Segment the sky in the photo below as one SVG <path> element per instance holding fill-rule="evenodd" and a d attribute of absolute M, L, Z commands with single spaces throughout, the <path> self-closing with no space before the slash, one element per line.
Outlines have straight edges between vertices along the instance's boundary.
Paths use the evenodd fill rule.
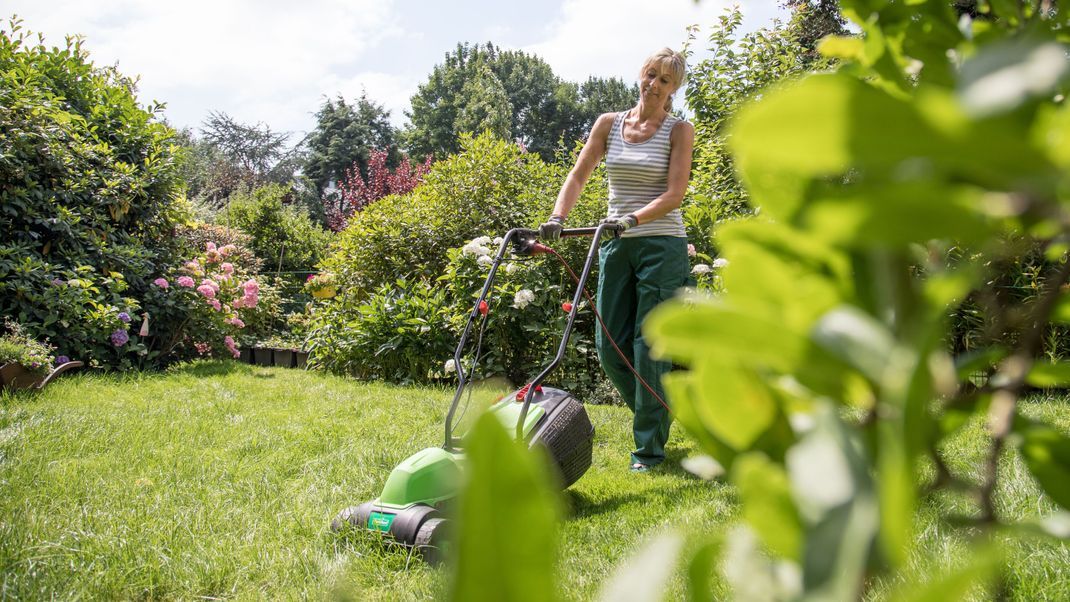
<path fill-rule="evenodd" d="M 277 0 L 4 0 L 3 19 L 17 14 L 25 29 L 44 35 L 46 45 L 63 45 L 66 34 L 80 34 L 92 60 L 99 65 L 116 65 L 125 76 L 137 76 L 140 102 L 163 101 L 166 119 L 174 126 L 198 129 L 211 111 L 223 111 L 242 123 L 265 123 L 274 130 L 291 133 L 293 142 L 315 127 L 314 114 L 327 97 L 357 98 L 363 93 L 390 112 L 393 124 L 404 126 L 410 99 L 435 67 L 459 43 L 493 42 L 496 46 L 533 53 L 546 61 L 560 78 L 579 82 L 591 77 L 620 77 L 631 83 L 645 57 L 662 47 L 681 48 L 687 37 L 686 28 L 694 23 L 702 28 L 693 49 L 702 50 L 710 27 L 728 6 L 738 4 L 745 15 L 745 30 L 767 25 L 779 13 L 778 0 L 542 0 Z"/>

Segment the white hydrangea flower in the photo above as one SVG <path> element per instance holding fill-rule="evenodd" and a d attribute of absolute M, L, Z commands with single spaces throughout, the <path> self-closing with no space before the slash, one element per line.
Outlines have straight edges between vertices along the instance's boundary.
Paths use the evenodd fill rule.
<path fill-rule="evenodd" d="M 507 274 L 511 275 L 515 273 L 521 267 L 515 263 L 507 263 L 504 269 Z"/>
<path fill-rule="evenodd" d="M 480 255 L 477 259 L 477 264 L 485 266 L 489 266 L 493 264 L 493 259 L 488 255 Z"/>
<path fill-rule="evenodd" d="M 504 240 L 502 237 L 497 237 L 493 239 L 492 244 L 499 247 Z"/>
<path fill-rule="evenodd" d="M 491 243 L 491 237 L 487 236 L 481 236 L 472 240 L 471 242 L 479 246 L 485 246 Z"/>
<path fill-rule="evenodd" d="M 712 267 L 715 269 L 723 268 L 729 264 L 728 260 L 724 258 L 716 258 L 712 263 Z"/>
<path fill-rule="evenodd" d="M 691 271 L 692 274 L 697 275 L 708 274 L 713 270 L 709 265 L 700 263 L 695 265 Z"/>
<path fill-rule="evenodd" d="M 455 372 L 456 368 L 455 359 L 450 359 L 445 362 L 444 367 L 445 372 Z"/>
<path fill-rule="evenodd" d="M 462 253 L 468 255 L 476 255 L 480 257 L 491 255 L 491 249 L 477 242 L 479 238 L 468 243 L 462 247 Z"/>
<path fill-rule="evenodd" d="M 526 308 L 526 306 L 533 302 L 535 297 L 534 292 L 528 289 L 522 289 L 515 294 L 514 298 L 513 307 L 521 310 Z"/>

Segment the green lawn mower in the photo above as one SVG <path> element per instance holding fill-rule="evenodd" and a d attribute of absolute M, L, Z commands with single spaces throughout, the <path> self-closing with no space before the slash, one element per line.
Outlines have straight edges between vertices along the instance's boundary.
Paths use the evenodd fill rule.
<path fill-rule="evenodd" d="M 513 229 L 506 234 L 495 256 L 481 293 L 475 303 L 454 354 L 454 360 L 459 382 L 446 419 L 444 445 L 419 451 L 403 461 L 389 475 L 379 498 L 341 510 L 330 526 L 337 531 L 348 525 L 382 534 L 386 540 L 421 551 L 430 561 L 440 557 L 450 529 L 446 508 L 459 492 L 465 467 L 464 436 L 455 433 L 455 415 L 471 379 L 462 360 L 465 348 L 478 323 L 479 334 L 473 364 L 479 361 L 482 335 L 487 319 L 486 300 L 499 268 L 511 246 L 513 255 L 525 257 L 554 251 L 537 241 L 537 230 Z M 508 428 L 514 429 L 517 440 L 526 441 L 532 447 L 542 445 L 552 459 L 562 490 L 573 484 L 586 473 L 592 462 L 594 428 L 582 403 L 566 391 L 540 385 L 563 359 L 587 280 L 603 234 L 619 235 L 618 226 L 603 224 L 596 227 L 563 230 L 562 237 L 593 236 L 592 242 L 576 287 L 560 344 L 555 357 L 530 383 L 495 403 L 489 410 Z"/>

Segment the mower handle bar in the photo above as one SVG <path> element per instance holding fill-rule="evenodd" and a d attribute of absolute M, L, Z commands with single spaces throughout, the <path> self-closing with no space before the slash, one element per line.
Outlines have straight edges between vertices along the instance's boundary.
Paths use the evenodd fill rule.
<path fill-rule="evenodd" d="M 522 439 L 524 422 L 531 401 L 539 385 L 563 360 L 586 283 L 603 234 L 610 232 L 616 237 L 623 231 L 623 227 L 617 224 L 602 223 L 594 227 L 562 229 L 561 238 L 568 238 L 589 236 L 593 237 L 572 301 L 564 332 L 555 357 L 539 375 L 530 382 L 516 427 L 516 439 Z M 468 341 L 474 324 L 480 315 L 479 307 L 486 299 L 492 286 L 498 269 L 511 243 L 538 238 L 538 230 L 519 228 L 510 229 L 503 239 L 494 258 L 482 290 L 474 304 L 454 354 L 454 365 L 458 375 L 458 386 L 446 419 L 445 430 L 445 449 L 452 450 L 459 440 L 454 439 L 452 432 L 454 416 L 467 383 L 462 357 L 464 348 Z"/>

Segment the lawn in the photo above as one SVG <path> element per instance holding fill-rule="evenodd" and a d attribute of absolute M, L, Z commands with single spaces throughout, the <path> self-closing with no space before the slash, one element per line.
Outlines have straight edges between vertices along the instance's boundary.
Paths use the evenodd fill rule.
<path fill-rule="evenodd" d="M 414 451 L 441 443 L 443 420 L 452 391 L 368 384 L 316 373 L 205 361 L 160 374 L 66 376 L 37 396 L 3 394 L 0 404 L 0 599 L 78 598 L 285 599 L 297 598 L 430 599 L 443 597 L 449 575 L 366 536 L 331 534 L 327 525 L 339 508 L 375 497 L 391 468 Z M 565 599 L 591 600 L 614 568 L 653 535 L 675 527 L 693 542 L 733 521 L 738 513 L 734 493 L 727 485 L 703 482 L 679 469 L 677 461 L 696 450 L 675 428 L 669 467 L 651 474 L 628 473 L 629 412 L 619 407 L 593 406 L 587 408 L 596 427 L 594 466 L 565 496 L 570 513 L 562 529 L 557 582 Z M 1058 599 L 1070 591 L 1070 550 L 1066 545 L 1036 540 L 1011 547 L 1012 581 L 1015 599 Z M 1034 516 L 1052 511 L 1016 458 L 1008 455 L 1002 468 L 1006 477 L 1000 496 L 1001 509 L 1010 517 Z M 920 512 L 918 567 L 953 563 L 963 545 L 961 538 L 935 527 L 932 507 Z M 972 424 L 948 451 L 954 465 L 965 472 L 981 452 L 981 426 Z M 1070 431 L 1070 419 L 1062 398 L 1030 401 L 1027 413 L 1043 415 Z M 684 597 L 684 575 L 678 570 L 665 593 L 668 600 Z M 950 507 L 962 501 L 949 498 L 935 503 Z"/>

